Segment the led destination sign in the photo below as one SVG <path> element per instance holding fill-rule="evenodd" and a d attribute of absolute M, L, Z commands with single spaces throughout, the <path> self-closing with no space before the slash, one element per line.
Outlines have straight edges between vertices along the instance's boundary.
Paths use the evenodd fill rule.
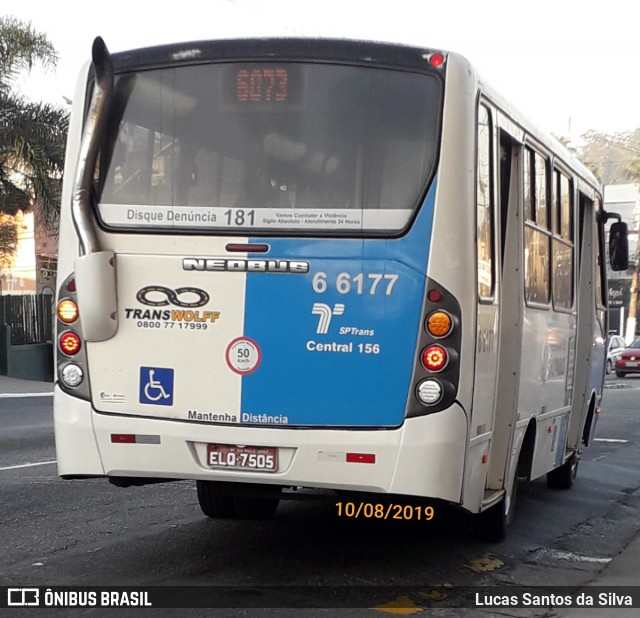
<path fill-rule="evenodd" d="M 250 109 L 267 109 L 287 108 L 292 105 L 296 106 L 302 102 L 303 85 L 306 75 L 306 69 L 300 65 L 288 64 L 238 63 L 229 65 L 223 74 L 224 84 L 223 90 L 225 103 L 233 108 Z"/>
<path fill-rule="evenodd" d="M 252 69 L 241 69 L 237 71 L 236 80 L 236 98 L 237 102 L 285 102 L 288 97 L 288 83 L 289 79 L 287 70 L 283 68 L 256 68 Z"/>

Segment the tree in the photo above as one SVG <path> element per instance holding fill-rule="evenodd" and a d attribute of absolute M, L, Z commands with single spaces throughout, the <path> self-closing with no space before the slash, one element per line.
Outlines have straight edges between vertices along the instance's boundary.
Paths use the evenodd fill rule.
<path fill-rule="evenodd" d="M 13 255 L 17 248 L 17 228 L 14 221 L 5 215 L 0 214 L 0 272 L 9 267 L 11 262 L 11 255 Z"/>
<path fill-rule="evenodd" d="M 36 32 L 30 24 L 10 17 L 0 17 L 0 215 L 13 215 L 18 211 L 34 207 L 38 218 L 48 230 L 55 231 L 59 217 L 60 196 L 64 159 L 64 153 L 68 124 L 68 115 L 62 108 L 47 104 L 28 101 L 13 90 L 16 77 L 23 71 L 29 71 L 37 62 L 46 68 L 55 68 L 58 58 L 55 50 L 44 34 Z M 15 238 L 13 234 L 5 230 L 0 236 L 0 244 L 4 238 Z M 10 251 L 13 243 L 0 245 L 0 253 Z M 10 226 L 4 216 L 3 227 Z"/>
<path fill-rule="evenodd" d="M 640 182 L 640 128 L 633 131 L 611 134 L 602 133 L 595 131 L 589 131 L 580 137 L 583 141 L 579 156 L 605 185 L 614 184 L 636 183 Z"/>

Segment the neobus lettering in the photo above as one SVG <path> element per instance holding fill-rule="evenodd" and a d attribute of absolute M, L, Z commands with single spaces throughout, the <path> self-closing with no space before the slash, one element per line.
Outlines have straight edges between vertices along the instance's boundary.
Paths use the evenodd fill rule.
<path fill-rule="evenodd" d="M 183 269 L 189 271 L 239 272 L 254 272 L 287 273 L 303 274 L 309 272 L 309 263 L 305 261 L 271 260 L 224 259 L 202 258 L 183 258 Z"/>

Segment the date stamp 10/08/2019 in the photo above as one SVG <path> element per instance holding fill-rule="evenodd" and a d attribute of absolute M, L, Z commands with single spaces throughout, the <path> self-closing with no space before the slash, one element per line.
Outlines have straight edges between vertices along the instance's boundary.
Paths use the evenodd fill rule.
<path fill-rule="evenodd" d="M 435 510 L 433 506 L 413 505 L 406 505 L 390 503 L 386 504 L 381 503 L 355 502 L 336 502 L 337 514 L 338 517 L 387 520 L 399 520 L 432 521 L 435 516 Z"/>

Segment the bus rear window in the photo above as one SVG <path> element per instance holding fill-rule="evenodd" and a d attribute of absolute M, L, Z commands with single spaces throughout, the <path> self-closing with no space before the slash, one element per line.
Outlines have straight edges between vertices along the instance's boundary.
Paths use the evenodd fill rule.
<path fill-rule="evenodd" d="M 112 108 L 96 178 L 100 217 L 106 226 L 117 227 L 275 232 L 309 231 L 331 233 L 403 230 L 418 206 L 435 163 L 442 102 L 442 83 L 431 75 L 378 68 L 325 64 L 247 62 L 185 66 L 118 75 Z"/>

